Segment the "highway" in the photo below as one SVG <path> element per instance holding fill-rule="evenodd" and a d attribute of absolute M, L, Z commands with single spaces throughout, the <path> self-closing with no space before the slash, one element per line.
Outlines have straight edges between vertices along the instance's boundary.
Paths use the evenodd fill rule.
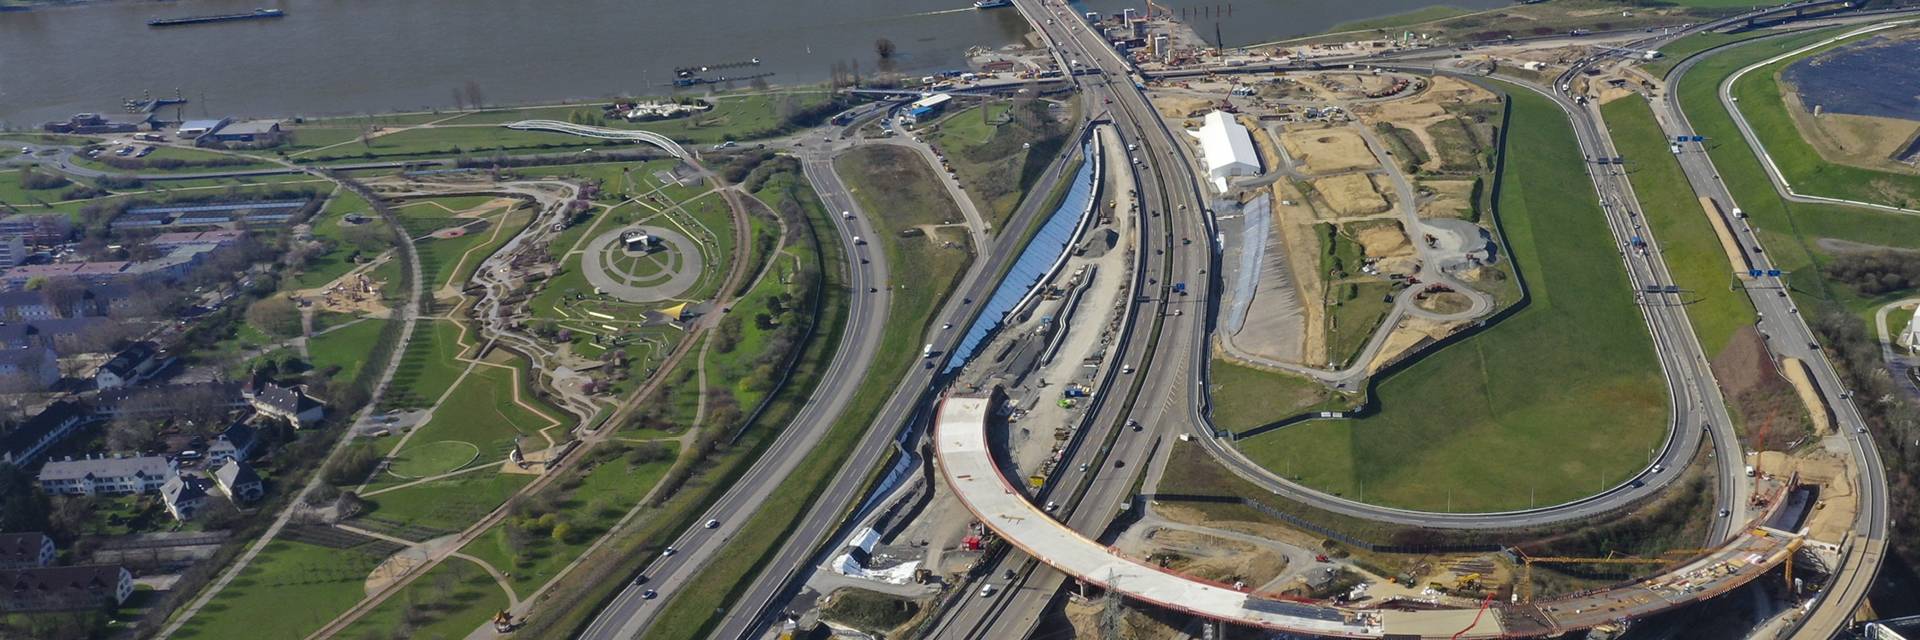
<path fill-rule="evenodd" d="M 746 521 L 803 459 L 803 455 L 783 455 L 779 453 L 810 451 L 844 410 L 877 353 L 891 298 L 884 252 L 853 242 L 854 236 L 876 237 L 866 215 L 833 173 L 830 159 L 806 157 L 802 167 L 834 219 L 848 264 L 851 291 L 848 323 L 831 364 L 801 412 L 782 430 L 776 441 L 726 493 L 668 547 L 676 552 L 659 556 L 642 571 L 646 583 L 629 584 L 596 616 L 581 638 L 612 640 L 639 636 L 663 604 L 645 596 L 649 591 L 671 597 L 718 554 Z M 856 212 L 851 220 L 833 214 L 835 210 Z M 708 519 L 720 521 L 717 527 L 705 528 Z"/>
<path fill-rule="evenodd" d="M 1842 561 L 1831 584 L 1823 591 L 1794 638 L 1829 638 L 1850 625 L 1852 615 L 1873 585 L 1885 553 L 1889 531 L 1889 511 L 1886 475 L 1877 447 L 1855 405 L 1843 393 L 1844 385 L 1791 297 L 1782 297 L 1775 292 L 1785 291 L 1788 283 L 1777 277 L 1766 277 L 1748 282 L 1748 293 L 1761 317 L 1759 328 L 1771 337 L 1768 342 L 1776 357 L 1796 357 L 1809 364 L 1825 401 L 1833 411 L 1838 435 L 1853 459 L 1860 506 L 1850 540 L 1842 545 Z M 1739 206 L 1705 150 L 1693 150 L 1677 156 L 1696 194 L 1717 199 L 1730 209 Z M 1694 134 L 1694 130 L 1672 87 L 1678 86 L 1687 72 L 1703 58 L 1697 57 L 1683 62 L 1669 74 L 1668 89 L 1653 105 L 1657 118 L 1670 136 Z M 1744 246 L 1760 248 L 1759 237 L 1751 226 L 1743 224 L 1733 231 Z M 1771 269 L 1770 254 L 1763 252 L 1751 254 L 1757 268 Z M 1722 108 L 1732 107 L 1722 90 Z"/>

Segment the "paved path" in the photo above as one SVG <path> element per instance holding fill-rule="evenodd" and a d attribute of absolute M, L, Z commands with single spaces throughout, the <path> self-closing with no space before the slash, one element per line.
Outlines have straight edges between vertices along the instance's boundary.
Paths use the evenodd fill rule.
<path fill-rule="evenodd" d="M 603 233 L 587 245 L 582 254 L 582 272 L 590 285 L 626 302 L 647 303 L 671 300 L 693 288 L 700 278 L 704 265 L 700 245 L 678 231 L 657 226 L 631 225 Z M 620 273 L 618 268 L 607 263 L 613 255 L 627 255 L 614 244 L 622 242 L 624 234 L 635 231 L 644 232 L 658 238 L 680 258 L 680 265 L 663 265 L 661 271 L 644 276 Z"/>

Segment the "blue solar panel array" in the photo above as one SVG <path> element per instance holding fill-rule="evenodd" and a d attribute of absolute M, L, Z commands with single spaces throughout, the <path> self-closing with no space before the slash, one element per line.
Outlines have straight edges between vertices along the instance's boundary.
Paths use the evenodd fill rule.
<path fill-rule="evenodd" d="M 143 207 L 128 209 L 127 213 L 141 214 L 148 213 L 173 213 L 219 211 L 229 211 L 274 208 L 295 208 L 307 204 L 307 200 L 295 200 L 293 201 L 254 202 L 228 204 Z"/>
<path fill-rule="evenodd" d="M 965 365 L 1009 312 L 1035 287 L 1069 247 L 1075 230 L 1096 194 L 1095 161 L 1089 161 L 1082 164 L 1061 204 L 1028 245 L 982 308 L 974 323 L 956 346 L 947 362 L 945 372 L 951 372 Z M 1092 142 L 1083 144 L 1083 156 L 1092 159 L 1094 152 Z"/>

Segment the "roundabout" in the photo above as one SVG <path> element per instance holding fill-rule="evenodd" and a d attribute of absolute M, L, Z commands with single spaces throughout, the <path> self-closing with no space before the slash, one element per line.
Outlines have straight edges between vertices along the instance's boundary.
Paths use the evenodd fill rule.
<path fill-rule="evenodd" d="M 691 289 L 698 281 L 704 266 L 699 244 L 678 231 L 656 226 L 632 225 L 601 234 L 588 244 L 582 258 L 583 275 L 597 291 L 626 302 L 649 303 L 671 300 Z"/>

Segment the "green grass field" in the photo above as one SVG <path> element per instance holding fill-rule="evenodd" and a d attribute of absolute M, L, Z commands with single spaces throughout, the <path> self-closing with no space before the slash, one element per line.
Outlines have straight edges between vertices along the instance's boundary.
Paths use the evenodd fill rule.
<path fill-rule="evenodd" d="M 497 507 L 536 476 L 525 474 L 506 474 L 482 470 L 365 497 L 373 505 L 369 512 L 355 518 L 351 524 L 407 539 L 419 541 L 464 530 Z"/>
<path fill-rule="evenodd" d="M 476 464 L 488 464 L 504 460 L 516 436 L 532 436 L 535 432 L 552 424 L 549 419 L 514 402 L 513 393 L 514 374 L 510 370 L 489 366 L 476 366 L 435 410 L 431 419 L 417 429 L 412 441 L 426 443 L 447 440 L 470 442 L 481 450 Z M 557 419 L 561 414 L 527 392 L 520 398 Z M 530 450 L 544 448 L 544 440 L 532 437 L 523 445 Z M 399 454 L 406 455 L 404 448 Z"/>
<path fill-rule="evenodd" d="M 1781 93 L 1783 84 L 1777 79 L 1780 71 L 1795 62 L 1844 45 L 1839 43 L 1755 69 L 1743 76 L 1730 88 L 1739 108 L 1786 180 L 1796 193 L 1920 209 L 1920 176 L 1872 170 L 1825 161 L 1813 146 L 1804 139 Z M 1766 58 L 1748 55 L 1748 48 L 1743 47 L 1727 54 L 1750 63 Z M 1740 142 L 1736 138 L 1724 142 Z"/>
<path fill-rule="evenodd" d="M 934 130 L 926 134 L 928 141 L 941 151 L 979 211 L 995 229 L 1005 224 L 1047 164 L 1056 156 L 1067 135 L 1067 125 L 1056 123 L 1043 126 L 1034 124 L 1052 122 L 1029 116 L 1028 121 L 1013 117 L 1014 103 L 994 102 L 960 111 L 942 119 Z"/>
<path fill-rule="evenodd" d="M 369 318 L 315 336 L 309 339 L 308 351 L 310 355 L 309 364 L 317 370 L 326 370 L 333 367 L 339 367 L 332 379 L 341 381 L 352 380 L 360 371 L 379 336 L 389 320 L 381 318 Z"/>
<path fill-rule="evenodd" d="M 1646 463 L 1647 449 L 1658 446 L 1666 431 L 1666 397 L 1649 339 L 1583 168 L 1584 164 L 1564 114 L 1539 95 L 1515 89 L 1498 217 L 1531 295 L 1530 305 L 1476 336 L 1429 355 L 1376 384 L 1380 412 L 1365 419 L 1303 423 L 1240 442 L 1249 457 L 1313 487 L 1376 504 L 1410 508 L 1459 511 L 1511 509 L 1576 499 L 1621 481 Z M 1501 464 L 1526 459 L 1529 465 Z"/>
<path fill-rule="evenodd" d="M 1686 314 L 1708 358 L 1718 354 L 1737 330 L 1756 321 L 1753 306 L 1745 292 L 1730 288 L 1734 269 L 1676 158 L 1668 150 L 1667 139 L 1645 101 L 1635 96 L 1615 100 L 1603 106 L 1603 115 L 1615 146 L 1625 157 L 1638 159 L 1627 171 L 1643 213 L 1663 251 L 1661 256 L 1677 284 L 1690 293 Z"/>
<path fill-rule="evenodd" d="M 480 450 L 471 442 L 452 440 L 410 442 L 405 449 L 394 457 L 389 468 L 390 473 L 404 479 L 422 478 L 454 471 L 477 461 Z"/>
<path fill-rule="evenodd" d="M 1299 376 L 1253 368 L 1215 357 L 1208 371 L 1213 424 L 1218 428 L 1236 432 L 1264 425 L 1312 410 L 1339 410 L 1351 407 L 1351 401 L 1335 394 L 1325 386 Z"/>
<path fill-rule="evenodd" d="M 401 362 L 382 402 L 384 408 L 424 408 L 436 401 L 452 386 L 466 365 L 455 358 L 462 350 L 458 342 L 460 327 L 452 321 L 435 320 L 416 325 L 412 338 L 401 356 Z"/>
<path fill-rule="evenodd" d="M 509 602 L 501 588 L 485 570 L 470 561 L 458 557 L 446 559 L 345 629 L 339 635 L 344 638 L 397 637 L 450 640 L 464 637 L 487 622 L 494 613 L 505 608 Z"/>
<path fill-rule="evenodd" d="M 1731 73 L 1749 64 L 1830 37 L 1835 30 L 1820 31 L 1739 45 L 1716 53 L 1697 64 L 1684 76 L 1677 89 L 1682 106 L 1697 133 L 1708 137 L 1707 149 L 1730 192 L 1758 231 L 1773 265 L 1788 272 L 1787 279 L 1796 298 L 1805 306 L 1827 301 L 1860 316 L 1864 324 L 1871 321 L 1872 310 L 1884 301 L 1903 295 L 1898 293 L 1876 298 L 1859 297 L 1848 287 L 1831 284 L 1822 277 L 1819 267 L 1833 257 L 1817 243 L 1822 237 L 1882 246 L 1920 248 L 1920 219 L 1856 208 L 1787 202 L 1777 194 L 1753 150 L 1743 141 L 1731 117 L 1718 100 L 1717 87 Z"/>
<path fill-rule="evenodd" d="M 370 205 L 358 195 L 343 189 L 335 192 L 320 213 L 315 216 L 311 224 L 313 235 L 330 243 L 329 250 L 312 259 L 292 280 L 292 286 L 303 289 L 320 287 L 340 277 L 356 266 L 354 259 L 357 255 L 363 258 L 371 258 L 346 241 L 344 217 L 350 214 L 358 214 L 367 218 L 367 222 L 362 223 L 383 231 L 388 228 L 384 220 L 372 214 Z"/>
<path fill-rule="evenodd" d="M 1763 29 L 1740 33 L 1705 32 L 1689 35 L 1674 41 L 1660 48 L 1661 57 L 1649 63 L 1642 65 L 1643 69 L 1656 78 L 1665 78 L 1672 69 L 1689 57 L 1702 51 L 1726 44 L 1747 40 L 1767 34 Z"/>
<path fill-rule="evenodd" d="M 830 97 L 822 91 L 793 91 L 749 96 L 722 96 L 714 99 L 715 107 L 710 111 L 692 117 L 642 123 L 628 123 L 616 120 L 606 122 L 603 126 L 653 131 L 682 142 L 701 144 L 711 144 L 729 140 L 746 140 L 780 126 L 783 111 L 814 106 L 822 103 Z M 592 104 L 486 111 L 469 114 L 447 124 L 507 123 L 527 119 L 553 119 L 565 121 L 572 113 L 584 111 L 596 115 L 600 113 L 599 104 Z"/>
<path fill-rule="evenodd" d="M 513 553 L 507 540 L 504 523 L 496 526 L 462 549 L 511 575 L 510 583 L 518 596 L 527 597 L 555 576 L 600 536 L 608 530 L 664 476 L 673 459 L 630 467 L 623 459 L 616 457 L 599 463 L 584 475 L 583 482 L 558 503 L 559 520 L 572 527 L 573 538 L 567 541 L 556 540 L 549 536 L 532 537 L 522 554 Z"/>
<path fill-rule="evenodd" d="M 364 578 L 384 557 L 283 539 L 272 542 L 226 587 L 180 629 L 173 637 L 187 639 L 259 638 L 265 640 L 300 640 L 363 598 Z"/>
<path fill-rule="evenodd" d="M 1352 362 L 1386 318 L 1395 303 L 1386 298 L 1394 289 L 1390 282 L 1366 281 L 1333 285 L 1326 312 L 1328 318 L 1327 359 L 1344 367 Z"/>
<path fill-rule="evenodd" d="M 931 169 L 911 151 L 870 145 L 838 157 L 834 165 L 877 229 L 875 240 L 886 253 L 890 272 L 888 285 L 894 287 L 893 317 L 906 317 L 923 326 L 931 321 L 932 311 L 973 259 L 969 251 L 939 247 L 924 237 L 900 238 L 900 231 L 917 226 L 963 220 L 963 216 L 938 183 Z M 881 348 L 917 353 L 921 332 L 913 331 L 910 336 L 902 334 Z M 942 237 L 965 245 L 968 240 L 954 229 Z"/>

